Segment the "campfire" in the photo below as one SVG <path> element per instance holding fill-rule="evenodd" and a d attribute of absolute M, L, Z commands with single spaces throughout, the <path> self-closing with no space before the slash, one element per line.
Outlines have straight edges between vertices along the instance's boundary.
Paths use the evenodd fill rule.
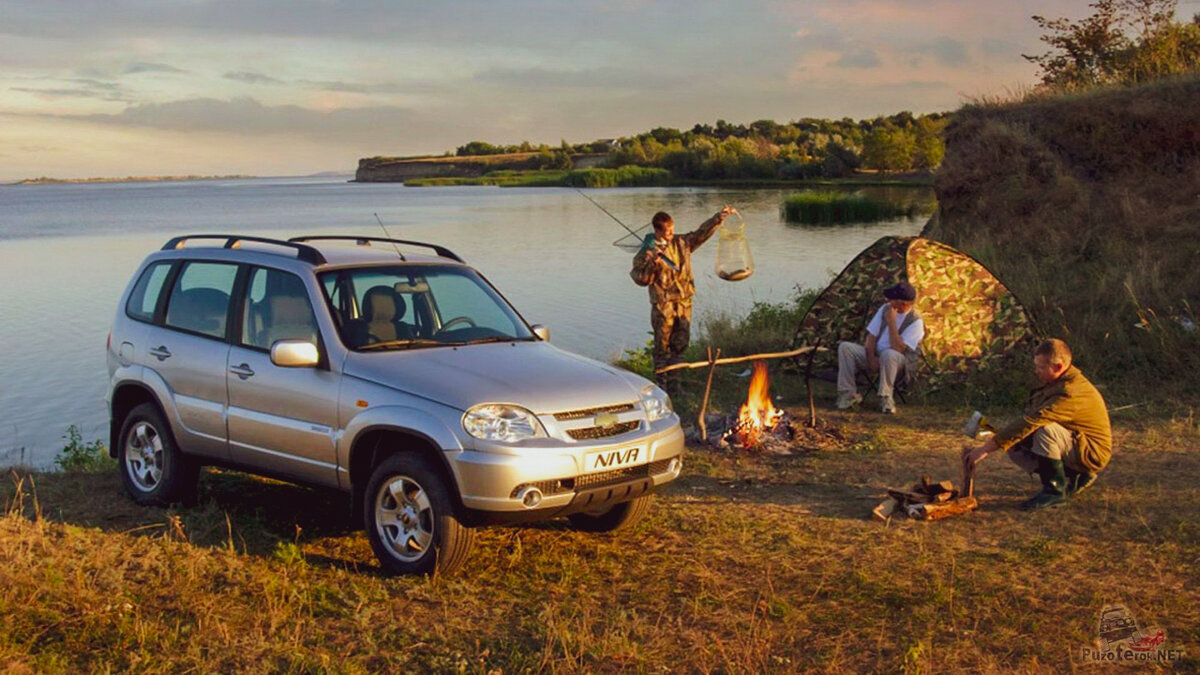
<path fill-rule="evenodd" d="M 785 412 L 773 406 L 769 392 L 769 382 L 766 361 L 756 361 L 753 365 L 753 372 L 748 391 L 747 400 L 741 407 L 737 418 L 725 421 L 725 431 L 720 437 L 720 444 L 743 449 L 764 449 L 764 445 L 775 443 L 785 445 L 792 439 L 792 430 L 785 418 Z"/>

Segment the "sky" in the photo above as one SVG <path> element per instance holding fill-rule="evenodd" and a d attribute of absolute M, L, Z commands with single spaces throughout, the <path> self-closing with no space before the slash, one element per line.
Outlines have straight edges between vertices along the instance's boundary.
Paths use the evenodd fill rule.
<path fill-rule="evenodd" d="M 160 175 L 299 175 L 329 171 L 352 172 L 361 156 L 441 154 L 474 139 L 501 144 L 579 142 L 633 135 L 660 126 L 686 129 L 699 122 L 789 121 L 805 117 L 864 119 L 908 110 L 917 114 L 953 110 L 968 100 L 1020 92 L 1036 83 L 1037 69 L 1020 55 L 1045 52 L 1031 14 L 1078 19 L 1090 13 L 1086 0 L 423 0 L 260 0 L 0 0 L 0 181 L 46 176 L 66 178 Z"/>

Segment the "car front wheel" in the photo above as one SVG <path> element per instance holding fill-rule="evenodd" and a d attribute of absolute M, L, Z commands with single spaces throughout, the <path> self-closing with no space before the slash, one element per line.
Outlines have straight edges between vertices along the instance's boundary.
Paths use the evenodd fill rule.
<path fill-rule="evenodd" d="M 173 503 L 188 502 L 194 500 L 198 474 L 198 465 L 179 450 L 164 419 L 156 406 L 150 403 L 144 403 L 134 408 L 124 420 L 119 437 L 118 459 L 125 491 L 138 504 L 165 506 Z"/>
<path fill-rule="evenodd" d="M 463 565 L 470 553 L 475 533 L 459 521 L 445 483 L 426 458 L 412 453 L 399 453 L 387 458 L 373 472 L 364 495 L 364 524 L 372 549 L 386 572 L 393 574 L 451 574 Z"/>

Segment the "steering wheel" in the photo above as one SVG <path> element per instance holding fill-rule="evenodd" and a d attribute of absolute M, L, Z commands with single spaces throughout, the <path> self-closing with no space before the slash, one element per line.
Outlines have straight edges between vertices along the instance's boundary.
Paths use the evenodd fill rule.
<path fill-rule="evenodd" d="M 467 316 L 458 316 L 445 322 L 437 332 L 442 333 L 448 330 L 452 326 L 459 323 L 465 323 L 472 327 L 477 327 L 476 322 L 471 318 Z"/>

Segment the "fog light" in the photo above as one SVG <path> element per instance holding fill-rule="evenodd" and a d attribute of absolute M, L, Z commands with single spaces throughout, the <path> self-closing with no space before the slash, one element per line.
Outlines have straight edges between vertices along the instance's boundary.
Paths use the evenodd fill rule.
<path fill-rule="evenodd" d="M 676 474 L 680 472 L 682 466 L 682 462 L 681 458 L 677 456 L 670 461 L 669 466 L 669 471 Z"/>
<path fill-rule="evenodd" d="M 526 487 L 519 492 L 517 496 L 526 508 L 533 508 L 537 506 L 541 503 L 543 496 L 539 489 L 532 487 Z"/>

